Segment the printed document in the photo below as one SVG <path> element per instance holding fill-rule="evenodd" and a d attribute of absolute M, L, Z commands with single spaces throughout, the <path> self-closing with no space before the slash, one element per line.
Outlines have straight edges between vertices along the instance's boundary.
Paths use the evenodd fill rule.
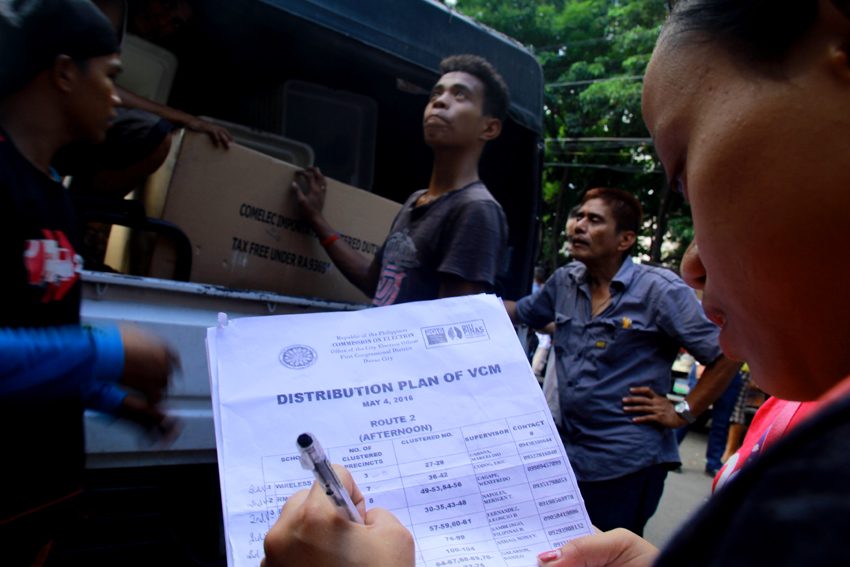
<path fill-rule="evenodd" d="M 501 301 L 493 295 L 477 295 L 346 312 L 257 317 L 229 320 L 222 316 L 218 326 L 208 330 L 207 340 L 229 563 L 232 567 L 257 566 L 263 554 L 263 539 L 290 495 L 313 484 L 313 474 L 300 465 L 296 438 L 303 431 L 318 437 L 330 461 L 347 466 L 364 494 L 367 508 L 381 507 L 392 511 L 415 537 L 417 566 L 535 566 L 537 553 L 557 547 L 592 530 L 569 462 L 543 395 Z"/>

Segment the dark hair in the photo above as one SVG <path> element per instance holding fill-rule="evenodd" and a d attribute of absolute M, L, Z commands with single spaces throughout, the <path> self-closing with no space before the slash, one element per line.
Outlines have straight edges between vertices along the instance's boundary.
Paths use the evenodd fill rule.
<path fill-rule="evenodd" d="M 668 1 L 671 11 L 667 27 L 672 33 L 697 32 L 719 39 L 725 45 L 755 62 L 765 64 L 778 64 L 784 62 L 792 47 L 815 23 L 818 13 L 818 0 L 676 0 Z M 847 0 L 832 0 L 836 5 L 845 4 Z"/>
<path fill-rule="evenodd" d="M 484 115 L 493 117 L 503 121 L 506 117 L 509 105 L 509 90 L 503 78 L 487 60 L 477 55 L 464 54 L 450 56 L 442 60 L 440 64 L 440 71 L 443 75 L 453 72 L 463 72 L 473 76 L 482 82 L 485 87 L 483 109 Z"/>
<path fill-rule="evenodd" d="M 600 187 L 588 190 L 584 195 L 581 202 L 584 203 L 592 199 L 599 199 L 606 203 L 611 210 L 617 225 L 617 231 L 629 230 L 639 234 L 643 214 L 642 207 L 639 201 L 633 194 L 623 190 L 615 188 Z"/>
<path fill-rule="evenodd" d="M 118 53 L 120 49 L 114 28 L 104 14 L 88 0 L 30 0 L 26 2 L 11 3 L 5 11 L 0 11 L 0 97 L 4 97 L 22 88 L 40 72 L 51 67 L 59 55 L 66 55 L 78 63 L 97 57 Z"/>

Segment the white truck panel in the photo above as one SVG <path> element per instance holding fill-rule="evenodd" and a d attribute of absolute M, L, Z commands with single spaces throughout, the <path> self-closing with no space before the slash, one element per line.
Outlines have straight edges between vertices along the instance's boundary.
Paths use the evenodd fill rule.
<path fill-rule="evenodd" d="M 363 309 L 365 305 L 353 304 L 287 296 L 266 292 L 230 289 L 218 286 L 96 272 L 83 272 L 82 314 L 83 322 L 95 325 L 131 323 L 147 329 L 168 341 L 181 357 L 181 367 L 175 374 L 164 406 L 170 414 L 182 421 L 183 430 L 172 446 L 164 447 L 147 438 L 137 427 L 94 412 L 86 412 L 86 428 L 87 465 L 91 468 L 102 468 L 215 462 L 215 442 L 205 344 L 206 329 L 217 324 L 218 312 L 225 312 L 230 319 L 249 316 Z"/>

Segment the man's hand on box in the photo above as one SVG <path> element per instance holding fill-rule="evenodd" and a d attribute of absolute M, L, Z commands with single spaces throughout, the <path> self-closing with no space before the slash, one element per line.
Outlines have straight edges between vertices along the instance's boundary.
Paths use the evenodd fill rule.
<path fill-rule="evenodd" d="M 197 132 L 206 133 L 217 147 L 229 148 L 230 144 L 233 140 L 232 136 L 226 128 L 198 117 L 192 117 L 193 119 L 186 122 L 185 126 L 190 130 Z"/>
<path fill-rule="evenodd" d="M 291 188 L 299 203 L 305 217 L 311 221 L 321 216 L 325 201 L 327 187 L 325 178 L 318 167 L 312 166 L 303 170 L 296 172 Z"/>

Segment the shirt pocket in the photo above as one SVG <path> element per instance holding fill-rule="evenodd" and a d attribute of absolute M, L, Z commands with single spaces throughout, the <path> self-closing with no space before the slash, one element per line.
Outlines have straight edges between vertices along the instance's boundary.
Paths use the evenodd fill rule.
<path fill-rule="evenodd" d="M 615 361 L 622 353 L 622 349 L 618 349 L 618 341 L 621 337 L 620 330 L 612 320 L 597 319 L 588 323 L 585 328 L 584 352 L 583 355 L 597 364 L 613 358 Z"/>
<path fill-rule="evenodd" d="M 654 331 L 634 326 L 624 326 L 618 320 L 608 322 L 597 338 L 596 344 L 598 348 L 597 365 L 600 380 L 605 381 L 607 377 L 614 378 L 616 382 L 617 395 L 628 395 L 629 387 L 640 385 L 650 386 L 656 389 L 663 383 L 664 379 L 670 373 L 659 372 L 656 362 L 662 339 Z"/>

